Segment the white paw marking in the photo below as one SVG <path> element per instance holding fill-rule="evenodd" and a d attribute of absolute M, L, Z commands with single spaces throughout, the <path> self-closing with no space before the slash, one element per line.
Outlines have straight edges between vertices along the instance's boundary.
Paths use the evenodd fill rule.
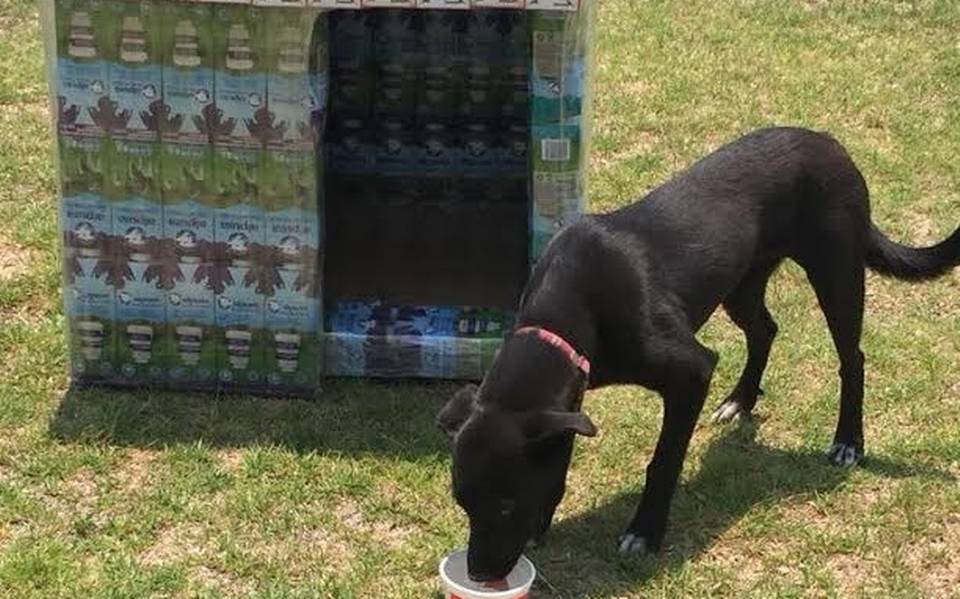
<path fill-rule="evenodd" d="M 631 533 L 628 533 L 621 536 L 619 540 L 619 547 L 618 551 L 622 554 L 635 553 L 641 554 L 646 552 L 646 540 L 642 537 L 637 536 Z"/>
<path fill-rule="evenodd" d="M 854 467 L 859 461 L 861 457 L 856 447 L 840 443 L 835 443 L 828 449 L 828 456 L 830 460 L 834 465 L 846 468 Z"/>
<path fill-rule="evenodd" d="M 736 401 L 730 401 L 720 405 L 712 415 L 711 420 L 714 423 L 721 423 L 737 421 L 739 420 L 742 414 L 741 406 Z"/>

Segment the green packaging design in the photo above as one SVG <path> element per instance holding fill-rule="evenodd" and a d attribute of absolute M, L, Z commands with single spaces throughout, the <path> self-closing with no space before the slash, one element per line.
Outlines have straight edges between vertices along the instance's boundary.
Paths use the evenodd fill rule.
<path fill-rule="evenodd" d="M 272 33 L 267 38 L 267 104 L 270 116 L 270 126 L 265 128 L 261 139 L 265 145 L 278 148 L 310 150 L 314 147 L 315 131 L 310 118 L 326 99 L 319 98 L 318 80 L 309 77 L 311 36 L 315 15 L 311 11 L 271 10 L 266 13 L 266 29 Z"/>
<path fill-rule="evenodd" d="M 100 0 L 57 0 L 55 16 L 56 40 L 56 67 L 57 79 L 55 85 L 57 100 L 56 124 L 60 133 L 67 135 L 100 135 L 104 130 L 96 117 L 104 110 L 109 108 L 110 100 L 107 89 L 107 62 L 103 54 L 105 45 L 103 29 L 96 26 L 102 17 Z"/>
<path fill-rule="evenodd" d="M 263 62 L 266 50 L 264 20 L 265 9 L 225 4 L 214 6 L 213 36 L 214 40 L 214 91 L 216 108 L 207 124 L 214 144 L 253 147 L 262 145 L 264 140 L 276 135 L 276 124 L 268 109 L 267 102 L 266 75 Z"/>
<path fill-rule="evenodd" d="M 582 113 L 585 94 L 586 60 L 585 26 L 577 14 L 538 11 L 531 14 L 532 39 L 532 67 L 531 71 L 532 119 L 534 125 L 578 120 Z"/>
<path fill-rule="evenodd" d="M 370 289 L 334 277 L 332 297 L 324 297 L 324 195 L 342 203 L 384 197 L 392 210 L 424 199 L 434 205 L 416 225 L 428 236 L 448 217 L 451 241 L 468 221 L 461 213 L 485 206 L 504 217 L 504 231 L 519 232 L 529 204 L 529 256 L 535 261 L 554 233 L 585 210 L 590 10 L 575 0 L 384 1 L 328 0 L 54 0 L 46 28 L 59 136 L 65 308 L 74 381 L 310 395 L 322 376 L 414 376 L 477 379 L 489 368 L 509 323 L 493 308 L 406 304 L 390 292 L 404 274 L 385 273 Z M 365 211 L 333 206 L 331 222 L 361 236 L 374 228 L 357 223 L 385 221 L 376 201 Z M 339 319 L 336 306 L 353 301 L 365 306 L 369 317 L 324 333 L 324 322 Z M 384 248 L 410 240 L 410 231 L 385 226 Z M 522 244 L 496 233 L 490 243 Z"/>
<path fill-rule="evenodd" d="M 373 41 L 372 37 L 373 19 L 369 11 L 339 11 L 330 13 L 329 25 L 331 72 L 330 107 L 332 112 L 351 118 L 368 118 L 372 110 L 375 81 L 373 67 Z"/>
<path fill-rule="evenodd" d="M 104 194 L 106 186 L 104 167 L 111 159 L 102 139 L 61 135 L 59 139 L 61 188 L 60 222 L 63 248 L 64 306 L 70 332 L 70 362 L 72 375 L 79 381 L 111 381 L 114 373 L 114 289 L 111 283 L 114 277 L 111 206 Z"/>
<path fill-rule="evenodd" d="M 532 130 L 532 200 L 533 204 L 531 246 L 531 253 L 535 258 L 539 256 L 552 236 L 561 228 L 579 216 L 585 208 L 584 179 L 581 167 L 582 145 L 580 124 L 533 125 Z"/>
<path fill-rule="evenodd" d="M 165 268 L 168 325 L 165 332 L 168 379 L 172 386 L 213 387 L 216 381 L 215 308 L 211 277 L 214 266 L 213 257 L 214 218 L 212 188 L 213 182 L 213 164 L 212 149 L 204 146 L 163 144 L 161 159 L 164 228 L 163 261 Z"/>
<path fill-rule="evenodd" d="M 322 347 L 320 343 L 320 318 L 321 226 L 318 210 L 316 158 L 312 152 L 270 151 L 266 156 L 261 171 L 260 202 L 265 211 L 266 227 L 266 244 L 271 257 L 270 265 L 275 271 L 275 282 L 266 297 L 265 324 L 269 334 L 267 356 L 268 380 L 271 387 L 294 389 L 312 389 L 318 379 L 322 364 Z"/>
<path fill-rule="evenodd" d="M 98 111 L 98 120 L 106 131 L 116 137 L 139 140 L 154 140 L 158 138 L 164 107 L 162 96 L 161 63 L 159 40 L 161 27 L 159 18 L 162 4 L 152 1 L 103 0 L 101 25 L 106 31 L 108 64 L 107 69 L 110 104 Z"/>
<path fill-rule="evenodd" d="M 257 174 L 262 167 L 263 151 L 251 148 L 216 147 L 214 151 L 214 176 L 216 195 L 214 234 L 214 268 L 211 280 L 216 297 L 217 356 L 219 383 L 227 389 L 249 389 L 263 386 L 265 382 L 264 349 L 264 300 L 266 293 L 275 283 L 276 278 L 265 257 L 269 255 L 269 248 L 265 246 L 265 224 L 263 208 L 257 203 L 259 182 Z"/>
<path fill-rule="evenodd" d="M 162 244 L 164 232 L 160 187 L 159 143 L 123 141 L 115 142 L 113 158 L 107 170 L 110 183 L 108 194 L 112 199 L 112 212 L 115 276 L 116 360 L 118 382 L 141 385 L 159 384 L 165 377 L 164 355 L 160 350 L 161 335 L 166 319 L 166 301 Z"/>
<path fill-rule="evenodd" d="M 164 110 L 159 116 L 161 124 L 160 130 L 164 142 L 205 144 L 210 142 L 216 119 L 214 99 L 214 79 L 213 8 L 209 4 L 189 2 L 174 3 L 164 9 L 162 17 L 162 79 Z"/>

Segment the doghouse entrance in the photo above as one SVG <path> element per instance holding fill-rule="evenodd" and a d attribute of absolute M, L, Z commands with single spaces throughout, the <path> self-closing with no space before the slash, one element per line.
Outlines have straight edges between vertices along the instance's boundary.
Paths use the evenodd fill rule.
<path fill-rule="evenodd" d="M 530 217 L 528 142 L 530 122 L 529 111 L 530 36 L 525 11 L 419 11 L 382 9 L 329 12 L 330 106 L 325 135 L 325 295 L 327 332 L 342 332 L 344 306 L 362 303 L 400 307 L 468 306 L 507 313 L 515 308 L 528 272 Z M 452 330 L 416 333 L 442 336 L 456 333 Z M 379 326 L 367 323 L 367 334 Z"/>

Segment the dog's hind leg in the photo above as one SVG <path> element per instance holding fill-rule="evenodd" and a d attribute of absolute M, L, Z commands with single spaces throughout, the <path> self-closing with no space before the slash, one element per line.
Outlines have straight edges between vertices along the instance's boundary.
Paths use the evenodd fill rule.
<path fill-rule="evenodd" d="M 806 266 L 808 277 L 814 288 L 821 308 L 825 315 L 840 361 L 841 394 L 839 416 L 833 443 L 828 451 L 828 458 L 835 465 L 847 467 L 853 466 L 863 457 L 864 449 L 863 427 L 864 357 L 860 348 L 864 303 L 864 284 L 865 274 L 862 260 L 846 259 L 842 256 L 817 262 L 815 267 Z"/>
<path fill-rule="evenodd" d="M 724 422 L 749 417 L 761 391 L 760 384 L 778 328 L 765 304 L 765 292 L 769 278 L 777 265 L 768 268 L 756 269 L 750 273 L 738 287 L 724 301 L 723 306 L 731 319 L 745 334 L 747 346 L 747 361 L 739 380 L 732 391 L 712 415 L 712 422 Z"/>
<path fill-rule="evenodd" d="M 623 553 L 640 553 L 659 550 L 665 533 L 670 505 L 681 471 L 690 440 L 705 399 L 717 360 L 717 354 L 702 345 L 690 333 L 680 339 L 664 339 L 650 342 L 644 354 L 647 360 L 646 368 L 656 373 L 651 387 L 662 395 L 664 403 L 663 423 L 653 457 L 646 470 L 647 476 L 640 504 L 633 519 L 618 541 L 619 551 Z"/>

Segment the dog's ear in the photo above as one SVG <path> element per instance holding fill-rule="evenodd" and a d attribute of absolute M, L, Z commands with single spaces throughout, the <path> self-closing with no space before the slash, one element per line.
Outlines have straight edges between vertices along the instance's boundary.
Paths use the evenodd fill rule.
<path fill-rule="evenodd" d="M 551 438 L 563 433 L 571 432 L 589 437 L 595 436 L 598 431 L 594 424 L 587 415 L 579 411 L 571 412 L 550 410 L 534 412 L 526 417 L 524 424 L 524 433 L 529 442 L 535 442 Z"/>
<path fill-rule="evenodd" d="M 478 387 L 473 384 L 469 384 L 457 391 L 441 410 L 436 417 L 437 426 L 452 440 L 473 412 L 477 396 Z"/>

